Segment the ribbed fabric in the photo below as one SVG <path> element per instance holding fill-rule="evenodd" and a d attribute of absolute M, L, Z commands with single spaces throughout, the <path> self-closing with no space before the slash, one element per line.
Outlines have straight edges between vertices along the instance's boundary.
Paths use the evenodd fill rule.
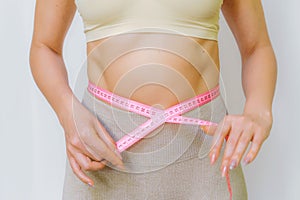
<path fill-rule="evenodd" d="M 197 126 L 166 123 L 125 151 L 121 153 L 125 167 L 130 170 L 127 172 L 117 170 L 108 166 L 101 170 L 87 173 L 95 182 L 95 186 L 92 188 L 80 181 L 73 173 L 67 160 L 63 196 L 63 200 L 115 200 L 113 199 L 136 200 L 146 199 L 161 200 L 169 199 L 176 200 L 181 200 L 186 199 L 195 200 L 210 199 L 217 200 L 229 199 L 229 194 L 227 186 L 226 179 L 221 177 L 220 167 L 221 163 L 221 158 L 211 167 L 208 155 L 210 145 L 211 137 L 206 135 Z M 113 107 L 97 99 L 86 90 L 82 102 L 83 105 L 96 115 L 99 120 L 110 134 L 114 140 L 120 139 L 124 134 L 128 133 L 147 120 L 149 119 L 143 116 Z M 183 115 L 215 122 L 219 122 L 227 112 L 221 95 L 214 100 L 189 112 Z M 240 166 L 231 171 L 230 178 L 233 191 L 233 199 L 243 200 L 247 198 L 247 193 L 243 173 Z"/>
<path fill-rule="evenodd" d="M 220 11 L 224 0 L 199 0 L 195 1 L 191 0 L 187 1 L 175 0 L 116 0 L 112 1 L 106 0 L 74 0 L 76 5 L 84 26 L 84 32 L 86 36 L 86 41 L 89 42 L 108 37 L 129 32 L 140 32 L 140 28 L 146 28 L 153 32 L 167 33 L 171 31 L 183 35 L 213 40 L 218 40 L 219 25 Z"/>

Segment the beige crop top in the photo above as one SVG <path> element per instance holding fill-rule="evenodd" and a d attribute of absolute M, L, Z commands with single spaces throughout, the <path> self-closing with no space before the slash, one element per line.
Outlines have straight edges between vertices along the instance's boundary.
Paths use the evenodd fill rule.
<path fill-rule="evenodd" d="M 86 41 L 88 42 L 123 33 L 130 32 L 161 32 L 176 33 L 188 36 L 196 37 L 205 39 L 216 40 L 218 39 L 219 24 L 219 15 L 223 0 L 75 0 L 75 2 L 84 25 L 84 32 L 86 37 Z"/>

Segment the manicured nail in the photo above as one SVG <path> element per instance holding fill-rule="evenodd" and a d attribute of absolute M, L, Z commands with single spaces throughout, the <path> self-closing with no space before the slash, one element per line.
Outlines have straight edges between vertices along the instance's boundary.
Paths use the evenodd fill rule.
<path fill-rule="evenodd" d="M 124 166 L 120 165 L 117 166 L 117 167 L 122 170 L 125 170 Z"/>
<path fill-rule="evenodd" d="M 215 153 L 213 153 L 211 159 L 211 166 L 215 161 L 215 157 L 216 157 Z"/>
<path fill-rule="evenodd" d="M 119 164 L 121 165 L 117 165 L 118 168 L 124 170 L 125 170 L 125 168 L 124 164 Z"/>
<path fill-rule="evenodd" d="M 244 166 L 248 164 L 249 163 L 249 159 L 248 158 L 244 160 L 243 159 L 243 164 Z"/>
<path fill-rule="evenodd" d="M 123 160 L 123 159 L 119 151 L 117 150 L 115 150 L 116 155 L 122 160 Z"/>
<path fill-rule="evenodd" d="M 249 164 L 250 160 L 248 157 L 243 160 L 243 165 L 245 165 Z"/>
<path fill-rule="evenodd" d="M 222 172 L 222 177 L 225 177 L 227 170 L 227 166 L 224 166 Z"/>
<path fill-rule="evenodd" d="M 230 170 L 234 169 L 236 166 L 236 160 L 233 160 L 230 165 Z"/>

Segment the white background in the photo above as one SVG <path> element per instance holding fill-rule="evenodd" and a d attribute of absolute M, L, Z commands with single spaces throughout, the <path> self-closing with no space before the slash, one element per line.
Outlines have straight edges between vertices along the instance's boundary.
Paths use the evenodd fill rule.
<path fill-rule="evenodd" d="M 29 49 L 32 32 L 34 7 L 35 1 L 31 0 L 23 1 L 19 0 L 1 1 L 0 6 L 0 89 L 1 93 L 0 103 L 0 200 L 7 200 L 57 200 L 61 198 L 64 175 L 65 157 L 65 152 L 63 131 L 53 111 L 34 83 L 29 66 Z M 299 76 L 300 70 L 299 66 L 300 60 L 300 14 L 299 10 L 300 1 L 294 0 L 287 1 L 275 0 L 264 0 L 263 2 L 270 35 L 278 62 L 278 76 L 277 89 L 274 101 L 274 124 L 271 135 L 264 145 L 257 159 L 251 165 L 244 167 L 250 200 L 261 200 L 265 199 L 282 200 L 300 200 L 300 157 L 299 108 L 300 97 L 299 92 L 300 80 Z M 244 99 L 241 84 L 240 73 L 241 69 L 239 53 L 231 33 L 222 17 L 220 36 L 220 52 L 222 68 L 222 76 L 225 82 L 226 92 L 226 99 L 230 113 L 240 113 L 243 107 Z M 85 43 L 81 19 L 77 14 L 66 39 L 64 55 L 69 74 L 70 82 L 73 87 L 79 69 L 85 57 Z"/>

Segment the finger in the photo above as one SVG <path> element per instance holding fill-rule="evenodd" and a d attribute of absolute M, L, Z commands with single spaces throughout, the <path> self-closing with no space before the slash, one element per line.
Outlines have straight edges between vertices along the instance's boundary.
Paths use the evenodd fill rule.
<path fill-rule="evenodd" d="M 230 161 L 230 167 L 229 167 L 231 170 L 238 166 L 242 157 L 244 154 L 250 142 L 253 135 L 253 130 L 250 129 L 246 129 L 241 135 L 241 136 L 235 149 Z"/>
<path fill-rule="evenodd" d="M 215 164 L 214 163 L 217 159 L 219 155 L 220 151 L 224 141 L 225 136 L 227 135 L 231 128 L 231 122 L 227 120 L 224 119 L 218 126 L 213 139 L 212 144 L 212 150 L 210 154 L 211 162 L 211 164 Z"/>
<path fill-rule="evenodd" d="M 80 153 L 92 159 L 92 160 L 100 162 L 101 158 L 100 157 L 96 158 L 93 154 L 89 153 L 91 152 L 87 146 L 83 145 L 82 141 L 78 138 L 74 138 L 70 143 L 67 143 L 70 145 L 67 145 L 69 152 L 72 153 L 72 156 L 75 157 L 76 153 Z"/>
<path fill-rule="evenodd" d="M 203 130 L 203 132 L 209 135 L 213 136 L 214 135 L 216 131 L 218 126 L 216 125 L 200 125 L 201 130 Z"/>
<path fill-rule="evenodd" d="M 69 155 L 69 157 L 70 165 L 73 171 L 78 178 L 83 182 L 91 186 L 95 185 L 94 184 L 93 180 L 86 175 L 80 168 L 80 167 L 73 156 Z"/>
<path fill-rule="evenodd" d="M 87 149 L 99 160 L 101 160 L 103 158 L 108 161 L 114 165 L 120 167 L 118 168 L 124 169 L 124 165 L 122 161 L 108 146 L 103 140 L 102 141 L 98 135 L 99 134 L 93 133 L 95 134 L 89 134 L 85 141 L 86 141 Z"/>
<path fill-rule="evenodd" d="M 226 143 L 226 145 L 222 161 L 221 168 L 223 174 L 221 175 L 225 176 L 225 172 L 229 167 L 230 159 L 236 147 L 242 131 L 241 132 L 240 128 L 233 128 L 232 126 L 230 133 L 229 132 L 229 137 Z"/>
<path fill-rule="evenodd" d="M 263 142 L 263 139 L 261 135 L 262 135 L 262 132 L 256 132 L 254 135 L 252 144 L 251 145 L 249 152 L 247 154 L 244 159 L 244 164 L 247 164 L 253 161 L 257 155 L 260 149 Z"/>
<path fill-rule="evenodd" d="M 82 170 L 87 171 L 94 171 L 99 170 L 105 167 L 105 165 L 101 162 L 92 162 L 90 158 L 79 152 L 76 152 L 74 156 L 74 157 Z"/>
<path fill-rule="evenodd" d="M 79 139 L 78 138 L 79 142 L 78 143 L 74 142 L 70 145 L 69 144 L 69 149 L 71 152 L 76 152 L 80 152 L 93 160 L 96 161 L 100 162 L 101 158 L 99 156 L 98 158 L 91 153 L 89 152 L 92 152 L 87 146 L 83 145 L 82 141 Z M 80 141 L 80 145 L 79 143 Z M 74 153 L 73 154 L 74 157 Z"/>
<path fill-rule="evenodd" d="M 118 149 L 117 148 L 116 142 L 114 140 L 107 131 L 100 123 L 96 118 L 95 122 L 96 120 L 95 124 L 95 128 L 99 136 L 100 137 L 101 137 L 111 150 L 121 159 L 122 159 L 122 157 Z"/>
<path fill-rule="evenodd" d="M 82 130 L 78 133 L 79 137 L 78 137 L 81 141 L 84 146 L 89 153 L 98 160 L 102 159 L 103 158 L 108 161 L 112 163 L 112 164 L 120 167 L 120 168 L 124 167 L 124 165 L 120 158 L 116 155 L 113 150 L 109 149 L 109 148 L 105 141 L 101 139 L 102 138 L 98 135 L 94 125 L 95 117 L 90 115 L 91 117 L 92 127 L 88 126 L 84 127 L 79 130 Z M 83 107 L 78 107 L 81 108 Z"/>
<path fill-rule="evenodd" d="M 89 159 L 91 161 L 92 169 L 90 169 L 94 171 L 103 169 L 107 164 L 108 161 L 104 159 L 103 159 L 100 161 L 95 161 L 91 160 L 88 156 L 87 159 Z"/>

